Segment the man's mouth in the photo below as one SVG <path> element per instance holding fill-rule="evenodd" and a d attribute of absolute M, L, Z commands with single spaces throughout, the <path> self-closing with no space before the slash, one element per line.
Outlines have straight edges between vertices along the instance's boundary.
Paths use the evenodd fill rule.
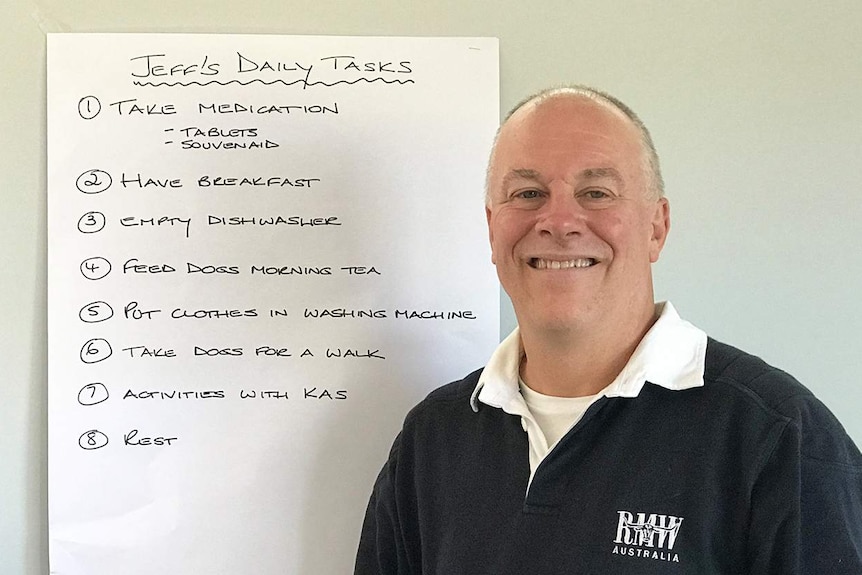
<path fill-rule="evenodd" d="M 558 270 L 576 268 L 584 268 L 592 266 L 599 262 L 593 258 L 579 258 L 567 260 L 557 260 L 538 258 L 529 258 L 528 265 L 535 269 L 547 269 Z"/>

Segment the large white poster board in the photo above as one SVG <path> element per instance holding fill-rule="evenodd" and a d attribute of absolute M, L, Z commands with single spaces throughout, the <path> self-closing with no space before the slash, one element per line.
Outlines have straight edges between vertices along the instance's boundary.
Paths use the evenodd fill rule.
<path fill-rule="evenodd" d="M 483 364 L 498 339 L 498 286 L 490 264 L 482 206 L 484 164 L 498 119 L 498 60 L 496 39 L 81 34 L 48 36 L 49 351 L 49 526 L 51 572 L 58 575 L 333 574 L 350 572 L 367 496 L 406 410 L 430 390 Z"/>

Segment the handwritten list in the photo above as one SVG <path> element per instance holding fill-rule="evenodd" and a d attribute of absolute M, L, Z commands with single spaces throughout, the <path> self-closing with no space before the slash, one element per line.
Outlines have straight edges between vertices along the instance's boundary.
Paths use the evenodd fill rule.
<path fill-rule="evenodd" d="M 127 34 L 48 35 L 49 370 L 49 533 L 51 572 L 59 574 L 349 573 L 368 494 L 406 411 L 432 389 L 483 365 L 498 339 L 498 288 L 490 261 L 482 206 L 484 167 L 498 117 L 497 43 L 494 39 Z"/>

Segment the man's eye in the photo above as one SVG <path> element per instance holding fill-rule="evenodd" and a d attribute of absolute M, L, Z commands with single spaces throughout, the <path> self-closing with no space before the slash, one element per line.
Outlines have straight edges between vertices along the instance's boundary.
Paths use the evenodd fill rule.
<path fill-rule="evenodd" d="M 540 191 L 532 189 L 523 190 L 515 194 L 515 197 L 523 199 L 537 199 L 540 195 Z"/>
<path fill-rule="evenodd" d="M 585 197 L 592 200 L 600 200 L 609 197 L 608 193 L 602 190 L 596 189 L 588 190 L 582 195 Z"/>

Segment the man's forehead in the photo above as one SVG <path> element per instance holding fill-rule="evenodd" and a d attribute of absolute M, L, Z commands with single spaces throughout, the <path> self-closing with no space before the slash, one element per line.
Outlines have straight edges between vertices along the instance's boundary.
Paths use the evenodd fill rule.
<path fill-rule="evenodd" d="M 524 105 L 511 115 L 501 128 L 495 143 L 489 166 L 491 171 L 536 167 L 531 165 L 514 165 L 530 159 L 544 161 L 555 157 L 576 154 L 589 165 L 582 166 L 596 168 L 613 167 L 616 162 L 608 161 L 611 157 L 627 162 L 633 158 L 643 158 L 644 149 L 640 131 L 627 116 L 608 105 L 579 94 L 562 94 Z"/>
<path fill-rule="evenodd" d="M 607 179 L 613 180 L 620 184 L 624 183 L 624 179 L 620 172 L 614 167 L 597 167 L 595 168 L 585 168 L 574 173 L 570 176 L 577 181 L 591 181 Z M 503 176 L 503 186 L 519 181 L 532 181 L 544 183 L 546 176 L 542 174 L 539 170 L 528 168 L 514 168 L 507 171 Z"/>
<path fill-rule="evenodd" d="M 601 134 L 611 137 L 639 140 L 639 133 L 636 127 L 624 113 L 611 105 L 581 94 L 564 93 L 537 100 L 526 104 L 513 113 L 501 127 L 499 140 L 512 138 L 519 139 L 533 135 L 539 136 L 557 133 L 562 134 L 568 131 Z"/>

